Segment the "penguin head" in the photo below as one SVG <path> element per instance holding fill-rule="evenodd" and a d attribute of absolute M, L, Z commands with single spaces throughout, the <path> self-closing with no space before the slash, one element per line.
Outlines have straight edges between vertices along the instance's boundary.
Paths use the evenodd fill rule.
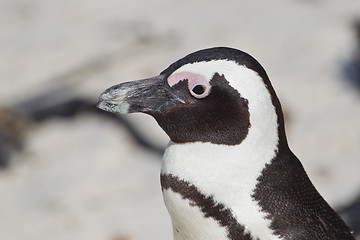
<path fill-rule="evenodd" d="M 272 129 L 276 129 L 285 142 L 283 118 L 279 101 L 263 68 L 254 58 L 244 52 L 236 49 L 221 47 L 199 50 L 190 54 L 172 64 L 157 76 L 146 79 L 118 84 L 104 91 L 99 98 L 98 107 L 109 112 L 122 113 L 142 112 L 153 116 L 174 143 L 198 142 L 208 142 L 217 144 L 236 145 L 240 144 L 247 136 L 250 128 L 258 133 L 260 139 L 267 132 L 266 127 L 272 125 Z"/>

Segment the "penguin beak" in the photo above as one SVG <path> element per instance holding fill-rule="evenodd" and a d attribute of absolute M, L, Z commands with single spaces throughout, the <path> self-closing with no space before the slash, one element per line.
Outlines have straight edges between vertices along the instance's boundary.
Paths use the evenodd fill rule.
<path fill-rule="evenodd" d="M 176 96 L 166 82 L 166 78 L 163 74 L 158 76 L 142 80 L 122 83 L 111 87 L 104 91 L 100 96 L 96 107 L 109 112 L 118 113 L 126 113 L 141 112 L 150 114 L 155 113 L 160 113 L 170 106 L 181 103 L 186 103 L 185 101 Z"/>

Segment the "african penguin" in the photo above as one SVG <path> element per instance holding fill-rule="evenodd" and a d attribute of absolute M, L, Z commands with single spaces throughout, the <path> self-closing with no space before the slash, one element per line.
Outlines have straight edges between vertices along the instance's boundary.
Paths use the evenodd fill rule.
<path fill-rule="evenodd" d="M 98 107 L 109 112 L 122 113 L 142 112 L 153 116 L 171 140 L 164 154 L 161 172 L 161 182 L 164 200 L 172 221 L 174 240 L 246 240 L 255 239 L 268 240 L 291 239 L 354 239 L 349 229 L 335 212 L 319 194 L 310 181 L 300 162 L 288 147 L 280 103 L 264 69 L 253 57 L 237 49 L 218 47 L 198 51 L 190 54 L 172 64 L 157 76 L 152 78 L 118 84 L 104 91 L 99 98 Z"/>

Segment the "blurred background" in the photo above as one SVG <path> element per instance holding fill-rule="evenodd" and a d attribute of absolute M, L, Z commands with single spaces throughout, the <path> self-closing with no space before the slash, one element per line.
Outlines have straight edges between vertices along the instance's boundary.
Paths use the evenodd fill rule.
<path fill-rule="evenodd" d="M 136 240 L 172 239 L 171 223 L 162 200 L 159 177 L 162 152 L 169 140 L 152 118 L 139 114 L 118 117 L 95 109 L 95 105 L 98 97 L 103 90 L 118 83 L 157 75 L 171 63 L 193 51 L 214 46 L 229 46 L 248 52 L 262 64 L 271 79 L 284 108 L 289 145 L 300 159 L 316 187 L 324 197 L 359 234 L 360 230 L 360 0 L 311 0 L 235 1 L 108 0 L 0 0 L 0 239 L 7 240 L 63 239 Z"/>

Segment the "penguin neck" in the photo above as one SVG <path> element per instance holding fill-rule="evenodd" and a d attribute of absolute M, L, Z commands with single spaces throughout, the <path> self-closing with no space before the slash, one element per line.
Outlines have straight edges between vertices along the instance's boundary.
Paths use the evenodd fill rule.
<path fill-rule="evenodd" d="M 275 157 L 278 152 L 279 140 L 278 135 L 269 131 L 265 134 L 260 134 L 258 129 L 251 128 L 247 137 L 241 144 L 233 146 L 200 142 L 184 143 L 179 144 L 170 142 L 165 152 L 163 159 L 161 174 L 169 174 L 173 175 L 197 185 L 197 183 L 206 185 L 202 189 L 208 193 L 212 193 L 216 187 L 222 188 L 223 186 L 215 184 L 213 187 L 210 183 L 223 183 L 229 185 L 233 182 L 235 188 L 245 182 L 249 185 L 249 180 L 253 181 L 252 187 L 255 188 L 256 180 L 260 175 L 266 164 L 270 164 L 271 160 Z"/>
<path fill-rule="evenodd" d="M 251 233 L 252 237 L 265 238 L 273 233 L 270 227 L 271 223 L 256 201 L 252 198 L 258 179 L 266 165 L 271 163 L 278 152 L 279 140 L 278 130 L 279 126 L 277 116 L 273 107 L 266 119 L 254 118 L 246 138 L 238 145 L 233 146 L 199 142 L 178 144 L 170 142 L 165 152 L 161 171 L 164 200 L 172 219 L 175 239 L 228 239 L 219 237 L 230 232 L 229 227 L 220 225 L 217 238 L 211 237 L 215 234 L 213 228 L 223 220 L 208 217 L 209 213 L 205 212 L 206 206 L 201 205 L 206 199 L 196 201 L 186 194 L 190 191 L 195 191 L 197 195 L 210 197 L 213 203 L 230 210 L 236 222 L 245 229 L 244 233 Z M 198 238 L 197 234 L 205 235 L 211 233 L 208 238 Z M 169 184 L 168 177 L 174 178 L 176 181 Z M 195 215 L 193 206 L 198 207 L 198 211 Z M 180 190 L 179 185 L 190 186 Z M 191 218 L 193 224 L 187 223 Z M 190 234 L 193 238 L 186 238 Z"/>

